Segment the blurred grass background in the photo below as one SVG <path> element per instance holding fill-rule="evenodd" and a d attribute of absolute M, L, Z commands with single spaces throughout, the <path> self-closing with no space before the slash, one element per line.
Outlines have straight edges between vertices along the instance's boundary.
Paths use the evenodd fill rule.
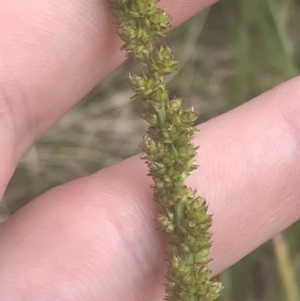
<path fill-rule="evenodd" d="M 167 36 L 168 43 L 175 49 L 177 57 L 180 61 L 178 72 L 168 80 L 171 94 L 184 98 L 187 106 L 193 104 L 200 113 L 199 123 L 225 112 L 256 96 L 278 84 L 298 74 L 300 69 L 300 2 L 295 0 L 224 0 L 207 11 L 202 13 L 173 31 Z M 35 144 L 21 162 L 9 186 L 0 209 L 0 221 L 4 219 L 39 194 L 52 187 L 82 176 L 88 175 L 100 169 L 139 152 L 139 144 L 146 128 L 144 121 L 139 118 L 140 110 L 139 104 L 130 100 L 131 93 L 128 87 L 128 70 L 139 68 L 131 61 L 127 61 L 96 88 L 46 135 Z M 297 292 L 300 275 L 300 223 L 297 223 L 281 235 L 261 247 L 234 266 L 220 275 L 221 280 L 226 286 L 219 301 L 255 300 L 259 301 L 300 300 Z"/>

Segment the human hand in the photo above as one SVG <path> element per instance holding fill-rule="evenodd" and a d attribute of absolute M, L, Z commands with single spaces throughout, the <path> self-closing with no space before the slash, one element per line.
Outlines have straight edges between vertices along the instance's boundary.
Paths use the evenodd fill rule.
<path fill-rule="evenodd" d="M 146 175 L 146 166 L 137 156 L 95 174 L 52 189 L 20 210 L 0 226 L 0 301 L 58 300 L 63 301 L 88 300 L 162 300 L 165 269 L 163 261 L 166 256 L 163 234 L 155 230 L 157 226 L 153 218 L 158 209 L 152 198 L 149 179 Z M 225 269 L 298 219 L 300 215 L 299 185 L 300 177 L 300 122 L 298 117 L 300 112 L 300 79 L 296 78 L 234 110 L 201 125 L 194 142 L 200 145 L 197 162 L 201 166 L 190 178 L 188 184 L 198 188 L 199 194 L 208 199 L 210 211 L 213 215 L 213 240 L 211 269 L 214 275 Z M 90 90 L 124 59 L 117 36 L 111 35 L 115 31 L 108 1 L 94 0 L 89 1 L 75 0 L 60 3 L 53 0 L 4 1 L 0 5 L 0 144 L 1 149 L 0 190 L 1 197 L 17 163 L 28 148 Z M 209 0 L 178 0 L 174 3 L 166 0 L 161 3 L 172 15 L 174 24 L 180 23 L 213 2 Z"/>

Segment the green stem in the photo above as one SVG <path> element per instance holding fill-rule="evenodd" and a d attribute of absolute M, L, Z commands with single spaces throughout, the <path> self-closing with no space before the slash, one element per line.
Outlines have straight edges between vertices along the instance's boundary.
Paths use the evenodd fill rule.
<path fill-rule="evenodd" d="M 165 106 L 162 106 L 162 107 L 158 113 L 159 114 L 157 114 L 160 127 L 163 128 L 164 126 L 165 121 L 166 117 L 166 115 Z"/>

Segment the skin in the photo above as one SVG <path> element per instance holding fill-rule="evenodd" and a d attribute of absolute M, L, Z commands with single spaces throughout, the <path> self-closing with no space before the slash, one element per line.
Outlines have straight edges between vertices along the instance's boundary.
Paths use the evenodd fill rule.
<path fill-rule="evenodd" d="M 153 218 L 159 208 L 153 201 L 145 164 L 136 156 L 90 176 L 55 188 L 42 195 L 20 210 L 0 226 L 0 301 L 58 300 L 62 301 L 123 300 L 163 300 L 163 289 L 166 256 L 164 235 L 155 229 L 157 225 Z M 233 264 L 273 236 L 300 218 L 300 101 L 300 78 L 296 78 L 281 85 L 234 110 L 201 125 L 194 142 L 201 145 L 196 159 L 200 167 L 189 179 L 188 184 L 198 189 L 198 193 L 208 199 L 210 211 L 213 215 L 213 240 L 211 269 L 215 275 Z M 19 160 L 28 148 L 99 82 L 124 60 L 124 54 L 119 51 L 120 43 L 114 32 L 113 20 L 107 0 L 72 0 L 66 1 L 44 0 L 1 0 L 0 9 L 0 192 L 2 196 Z M 159 3 L 170 12 L 174 25 L 178 25 L 214 2 L 207 0 L 166 0 Z"/>

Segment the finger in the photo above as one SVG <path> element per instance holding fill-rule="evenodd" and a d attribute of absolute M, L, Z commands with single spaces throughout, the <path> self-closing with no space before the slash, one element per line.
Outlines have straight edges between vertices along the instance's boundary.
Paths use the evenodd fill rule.
<path fill-rule="evenodd" d="M 1 150 L 5 149 L 2 159 L 6 163 L 0 175 L 0 183 L 4 183 L 13 171 L 15 164 L 32 143 L 36 139 L 47 130 L 56 122 L 75 104 L 92 89 L 95 85 L 124 60 L 124 54 L 120 52 L 120 42 L 116 34 L 116 29 L 108 0 L 93 0 L 89 1 L 81 0 L 64 1 L 48 0 L 29 0 L 25 2 L 21 0 L 1 1 L 0 8 L 0 119 Z M 172 17 L 172 25 L 178 25 L 216 0 L 164 0 L 159 4 L 168 10 Z"/>
<path fill-rule="evenodd" d="M 138 157 L 134 157 L 87 178 L 80 179 L 54 189 L 23 208 L 0 227 L 0 257 L 2 261 L 0 272 L 2 300 L 137 300 L 162 300 L 166 252 L 165 239 L 161 233 L 156 231 L 157 226 L 153 218 L 159 208 L 152 199 L 152 192 L 145 165 Z M 209 209 L 213 214 L 213 241 L 211 267 L 214 275 L 231 265 L 298 219 L 300 215 L 299 185 L 300 177 L 300 122 L 298 117 L 300 112 L 300 78 L 297 78 L 230 112 L 201 125 L 195 141 L 200 147 L 196 161 L 200 166 L 192 175 L 189 182 L 209 203 Z"/>

